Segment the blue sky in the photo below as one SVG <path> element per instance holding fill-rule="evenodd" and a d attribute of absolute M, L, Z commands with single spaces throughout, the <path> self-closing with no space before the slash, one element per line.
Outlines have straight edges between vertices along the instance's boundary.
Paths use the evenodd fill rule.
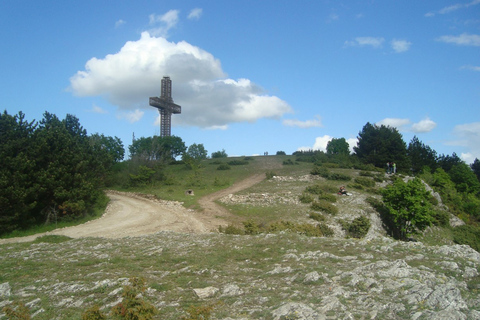
<path fill-rule="evenodd" d="M 289 154 L 302 149 L 324 149 L 331 138 L 346 138 L 352 148 L 359 132 L 367 122 L 395 126 L 408 144 L 414 135 L 440 154 L 456 153 L 469 164 L 480 155 L 480 0 L 452 1 L 431 0 L 335 1 L 250 1 L 88 1 L 41 1 L 1 0 L 0 5 L 0 58 L 2 109 L 13 115 L 22 110 L 29 120 L 40 120 L 46 110 L 62 118 L 68 113 L 77 116 L 90 135 L 96 132 L 121 138 L 127 148 L 133 137 L 160 135 L 158 112 L 148 104 L 148 97 L 160 95 L 160 80 L 167 74 L 173 81 L 173 100 L 182 107 L 182 114 L 172 116 L 172 134 L 181 137 L 187 146 L 201 142 L 210 153 L 224 149 L 230 155 L 251 155 L 284 151 Z"/>

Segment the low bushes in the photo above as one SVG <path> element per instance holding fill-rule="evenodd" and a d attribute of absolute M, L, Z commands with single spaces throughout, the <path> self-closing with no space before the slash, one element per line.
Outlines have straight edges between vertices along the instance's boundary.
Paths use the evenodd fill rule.
<path fill-rule="evenodd" d="M 367 234 L 369 229 L 371 225 L 370 221 L 367 217 L 363 216 L 354 219 L 353 221 L 349 222 L 343 221 L 345 220 L 340 221 L 341 224 L 343 229 L 347 232 L 347 236 L 355 238 L 362 238 Z"/>
<path fill-rule="evenodd" d="M 316 225 L 307 223 L 296 223 L 282 220 L 277 222 L 271 223 L 269 226 L 249 220 L 244 222 L 243 221 L 244 229 L 233 226 L 227 226 L 226 228 L 220 227 L 219 231 L 226 234 L 245 235 L 254 235 L 262 233 L 290 232 L 316 237 L 332 236 L 334 233 L 332 229 L 322 222 Z"/>
<path fill-rule="evenodd" d="M 334 215 L 338 213 L 338 209 L 336 206 L 329 202 L 324 200 L 320 200 L 318 201 L 314 201 L 311 205 L 311 209 L 315 211 L 321 211 Z"/>

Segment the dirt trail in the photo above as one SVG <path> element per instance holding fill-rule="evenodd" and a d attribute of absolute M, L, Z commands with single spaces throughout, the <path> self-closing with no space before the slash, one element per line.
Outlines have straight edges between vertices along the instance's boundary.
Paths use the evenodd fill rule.
<path fill-rule="evenodd" d="M 119 238 L 130 236 L 138 236 L 150 234 L 160 231 L 170 231 L 192 233 L 206 233 L 218 229 L 218 225 L 226 225 L 224 218 L 230 214 L 227 210 L 214 202 L 216 200 L 226 195 L 237 192 L 250 187 L 260 182 L 265 178 L 265 174 L 256 174 L 225 189 L 198 199 L 203 211 L 199 212 L 187 209 L 175 202 L 156 200 L 143 197 L 137 194 L 112 191 L 106 192 L 111 200 L 104 214 L 101 218 L 93 220 L 81 225 L 59 229 L 49 232 L 30 236 L 6 239 L 0 239 L 0 244 L 31 241 L 40 236 L 47 235 L 63 235 L 74 238 L 89 237 Z"/>

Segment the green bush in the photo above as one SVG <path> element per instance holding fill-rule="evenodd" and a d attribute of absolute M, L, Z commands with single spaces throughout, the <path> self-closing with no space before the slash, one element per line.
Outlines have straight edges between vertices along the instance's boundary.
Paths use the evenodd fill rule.
<path fill-rule="evenodd" d="M 245 234 L 250 235 L 255 235 L 261 233 L 261 229 L 260 227 L 255 221 L 251 220 L 248 220 L 244 222 L 243 223 L 245 230 Z"/>
<path fill-rule="evenodd" d="M 325 178 L 327 178 L 330 174 L 329 170 L 327 168 L 316 165 L 314 165 L 314 166 L 310 173 L 312 175 L 317 175 L 321 176 Z"/>
<path fill-rule="evenodd" d="M 288 159 L 283 161 L 283 165 L 294 165 L 298 163 L 292 161 L 291 159 Z"/>
<path fill-rule="evenodd" d="M 214 308 L 214 306 L 213 305 L 207 306 L 195 306 L 191 305 L 187 311 L 188 312 L 188 316 L 184 316 L 180 319 L 183 320 L 207 320 L 211 319 L 211 314 Z"/>
<path fill-rule="evenodd" d="M 370 221 L 367 217 L 363 216 L 359 216 L 361 217 L 356 218 L 351 222 L 342 224 L 343 228 L 347 233 L 348 236 L 355 238 L 362 238 L 367 234 L 369 229 L 371 225 Z"/>
<path fill-rule="evenodd" d="M 326 220 L 325 216 L 319 213 L 313 212 L 312 211 L 309 215 L 309 219 L 310 218 L 319 222 L 322 222 Z"/>
<path fill-rule="evenodd" d="M 317 228 L 321 230 L 322 234 L 326 237 L 329 237 L 334 235 L 334 233 L 333 229 L 329 227 L 329 226 L 324 223 L 321 223 L 317 225 Z"/>
<path fill-rule="evenodd" d="M 320 194 L 318 197 L 319 200 L 323 200 L 334 203 L 335 202 L 337 201 L 337 196 L 327 193 L 322 193 L 324 194 Z"/>
<path fill-rule="evenodd" d="M 352 178 L 348 175 L 343 174 L 339 173 L 332 173 L 327 177 L 325 177 L 329 180 L 333 180 L 350 181 L 351 179 Z"/>
<path fill-rule="evenodd" d="M 277 150 L 276 155 L 285 155 L 287 154 L 283 151 L 278 151 Z"/>
<path fill-rule="evenodd" d="M 219 231 L 220 233 L 236 235 L 244 235 L 245 233 L 245 231 L 241 228 L 231 225 L 229 225 L 226 227 L 219 226 Z"/>
<path fill-rule="evenodd" d="M 475 250 L 480 252 L 480 228 L 472 225 L 464 225 L 453 228 L 453 241 L 458 244 L 463 244 L 468 245 Z"/>
<path fill-rule="evenodd" d="M 302 203 L 312 203 L 314 200 L 313 196 L 309 194 L 305 193 L 303 193 L 303 194 L 299 196 L 299 201 Z"/>
<path fill-rule="evenodd" d="M 60 243 L 72 240 L 70 237 L 61 235 L 47 235 L 39 237 L 38 237 L 32 242 L 35 243 Z"/>
<path fill-rule="evenodd" d="M 158 313 L 157 309 L 151 304 L 143 300 L 141 293 L 145 292 L 145 281 L 141 278 L 134 277 L 130 279 L 131 285 L 124 286 L 122 296 L 123 297 L 122 301 L 112 308 L 111 312 L 113 319 L 142 320 L 149 320 L 153 319 L 153 316 Z"/>
<path fill-rule="evenodd" d="M 311 209 L 315 211 L 322 211 L 334 215 L 338 213 L 338 208 L 329 202 L 328 202 L 324 200 L 320 200 L 318 201 L 314 201 L 311 205 Z"/>
<path fill-rule="evenodd" d="M 365 187 L 375 187 L 375 181 L 367 177 L 356 177 L 354 180 L 354 182 Z"/>
<path fill-rule="evenodd" d="M 217 170 L 230 170 L 231 168 L 231 166 L 225 163 L 221 164 L 217 167 Z"/>
<path fill-rule="evenodd" d="M 245 157 L 244 156 L 244 161 L 250 161 L 255 160 L 253 157 L 249 156 Z"/>
<path fill-rule="evenodd" d="M 450 217 L 448 212 L 443 210 L 434 210 L 433 214 L 434 224 L 440 226 L 445 227 L 449 226 Z"/>
<path fill-rule="evenodd" d="M 277 175 L 275 172 L 271 171 L 268 171 L 264 174 L 266 174 L 266 179 L 269 180 L 273 178 L 273 177 Z"/>
<path fill-rule="evenodd" d="M 103 313 L 100 309 L 98 305 L 94 305 L 88 309 L 83 313 L 82 314 L 82 320 L 106 320 L 107 318 L 106 314 Z"/>
<path fill-rule="evenodd" d="M 243 160 L 232 160 L 227 162 L 228 165 L 245 165 L 249 164 L 249 162 L 245 160 L 241 161 Z"/>
<path fill-rule="evenodd" d="M 7 306 L 6 306 L 1 310 L 5 313 L 9 320 L 30 320 L 31 318 L 29 309 L 21 302 L 13 302 L 13 303 Z"/>

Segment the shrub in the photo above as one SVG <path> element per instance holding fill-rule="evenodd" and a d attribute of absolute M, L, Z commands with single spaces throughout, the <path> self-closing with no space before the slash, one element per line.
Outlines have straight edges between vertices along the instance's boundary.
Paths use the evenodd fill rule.
<path fill-rule="evenodd" d="M 232 167 L 228 164 L 225 163 L 221 164 L 217 167 L 217 170 L 230 170 L 231 168 Z"/>
<path fill-rule="evenodd" d="M 10 305 L 4 307 L 2 310 L 7 316 L 9 320 L 30 320 L 31 318 L 29 309 L 21 302 L 15 302 Z"/>
<path fill-rule="evenodd" d="M 111 312 L 112 316 L 116 319 L 125 319 L 132 320 L 136 319 L 149 320 L 153 319 L 153 316 L 158 312 L 156 308 L 151 304 L 143 300 L 140 294 L 145 291 L 145 281 L 141 278 L 132 277 L 130 280 L 131 285 L 124 286 L 122 295 L 123 299 L 122 301 L 112 308 Z"/>
<path fill-rule="evenodd" d="M 278 151 L 277 150 L 276 155 L 285 155 L 287 154 L 283 151 Z"/>
<path fill-rule="evenodd" d="M 322 193 L 324 194 L 320 194 L 318 197 L 319 200 L 323 200 L 334 203 L 335 202 L 337 201 L 337 197 L 334 195 L 327 193 Z"/>
<path fill-rule="evenodd" d="M 361 217 L 355 218 L 352 222 L 348 223 L 345 223 L 343 226 L 344 230 L 346 231 L 348 236 L 356 238 L 362 238 L 367 234 L 369 229 L 371 225 L 370 221 L 367 217 L 363 216 L 359 216 Z"/>
<path fill-rule="evenodd" d="M 375 186 L 375 182 L 371 179 L 367 177 L 356 177 L 354 180 L 354 182 L 361 185 L 366 187 L 370 187 L 370 188 Z"/>
<path fill-rule="evenodd" d="M 245 234 L 250 235 L 255 235 L 261 233 L 261 229 L 260 227 L 255 221 L 251 220 L 246 220 L 248 221 L 243 222 L 245 230 Z"/>
<path fill-rule="evenodd" d="M 326 218 L 322 214 L 314 212 L 312 212 L 309 214 L 309 218 L 310 218 L 319 222 L 321 222 L 325 221 Z"/>
<path fill-rule="evenodd" d="M 245 160 L 231 160 L 226 163 L 233 166 L 234 165 L 245 165 L 249 164 L 249 162 Z"/>
<path fill-rule="evenodd" d="M 305 192 L 312 194 L 323 194 L 324 192 L 322 186 L 318 184 L 310 186 L 308 186 L 306 187 Z"/>
<path fill-rule="evenodd" d="M 242 229 L 238 227 L 231 225 L 229 225 L 226 227 L 219 226 L 219 232 L 226 234 L 239 235 L 244 235 L 245 233 L 246 232 Z"/>
<path fill-rule="evenodd" d="M 83 313 L 82 314 L 82 320 L 106 320 L 107 318 L 107 316 L 100 310 L 99 306 L 95 305 L 88 309 Z"/>
<path fill-rule="evenodd" d="M 184 316 L 180 319 L 185 320 L 207 320 L 211 319 L 211 314 L 213 310 L 213 305 L 209 305 L 211 306 L 190 306 L 188 310 L 187 309 L 188 315 L 189 316 Z"/>
<path fill-rule="evenodd" d="M 304 193 L 300 196 L 299 197 L 299 201 L 302 203 L 312 203 L 314 200 L 313 196 L 309 194 L 305 193 Z"/>
<path fill-rule="evenodd" d="M 464 225 L 453 228 L 453 241 L 458 244 L 463 244 L 468 245 L 476 251 L 480 251 L 480 228 L 472 225 Z"/>
<path fill-rule="evenodd" d="M 249 161 L 254 160 L 254 158 L 250 156 L 246 156 L 248 157 L 244 157 L 244 161 Z"/>
<path fill-rule="evenodd" d="M 319 175 L 325 178 L 327 178 L 330 174 L 329 170 L 327 168 L 318 166 L 319 165 L 314 165 L 314 166 L 310 173 L 312 175 Z"/>
<path fill-rule="evenodd" d="M 351 177 L 347 175 L 339 173 L 333 173 L 326 177 L 329 180 L 333 180 L 350 181 L 351 179 Z"/>
<path fill-rule="evenodd" d="M 321 223 L 317 225 L 317 228 L 321 230 L 322 234 L 326 237 L 329 237 L 334 235 L 334 233 L 333 229 L 329 227 L 329 226 L 324 223 Z"/>
<path fill-rule="evenodd" d="M 334 215 L 338 213 L 338 208 L 332 204 L 324 200 L 320 200 L 318 201 L 314 201 L 311 206 L 311 209 L 317 211 L 323 211 Z"/>
<path fill-rule="evenodd" d="M 283 165 L 294 165 L 297 163 L 295 162 L 294 162 L 290 159 L 285 160 L 283 161 Z"/>
<path fill-rule="evenodd" d="M 266 179 L 269 180 L 273 178 L 273 177 L 277 175 L 275 172 L 271 171 L 267 171 L 266 174 Z"/>
<path fill-rule="evenodd" d="M 213 152 L 211 155 L 211 157 L 212 159 L 217 158 L 224 158 L 228 157 L 228 156 L 224 149 L 220 150 L 222 151 Z"/>

